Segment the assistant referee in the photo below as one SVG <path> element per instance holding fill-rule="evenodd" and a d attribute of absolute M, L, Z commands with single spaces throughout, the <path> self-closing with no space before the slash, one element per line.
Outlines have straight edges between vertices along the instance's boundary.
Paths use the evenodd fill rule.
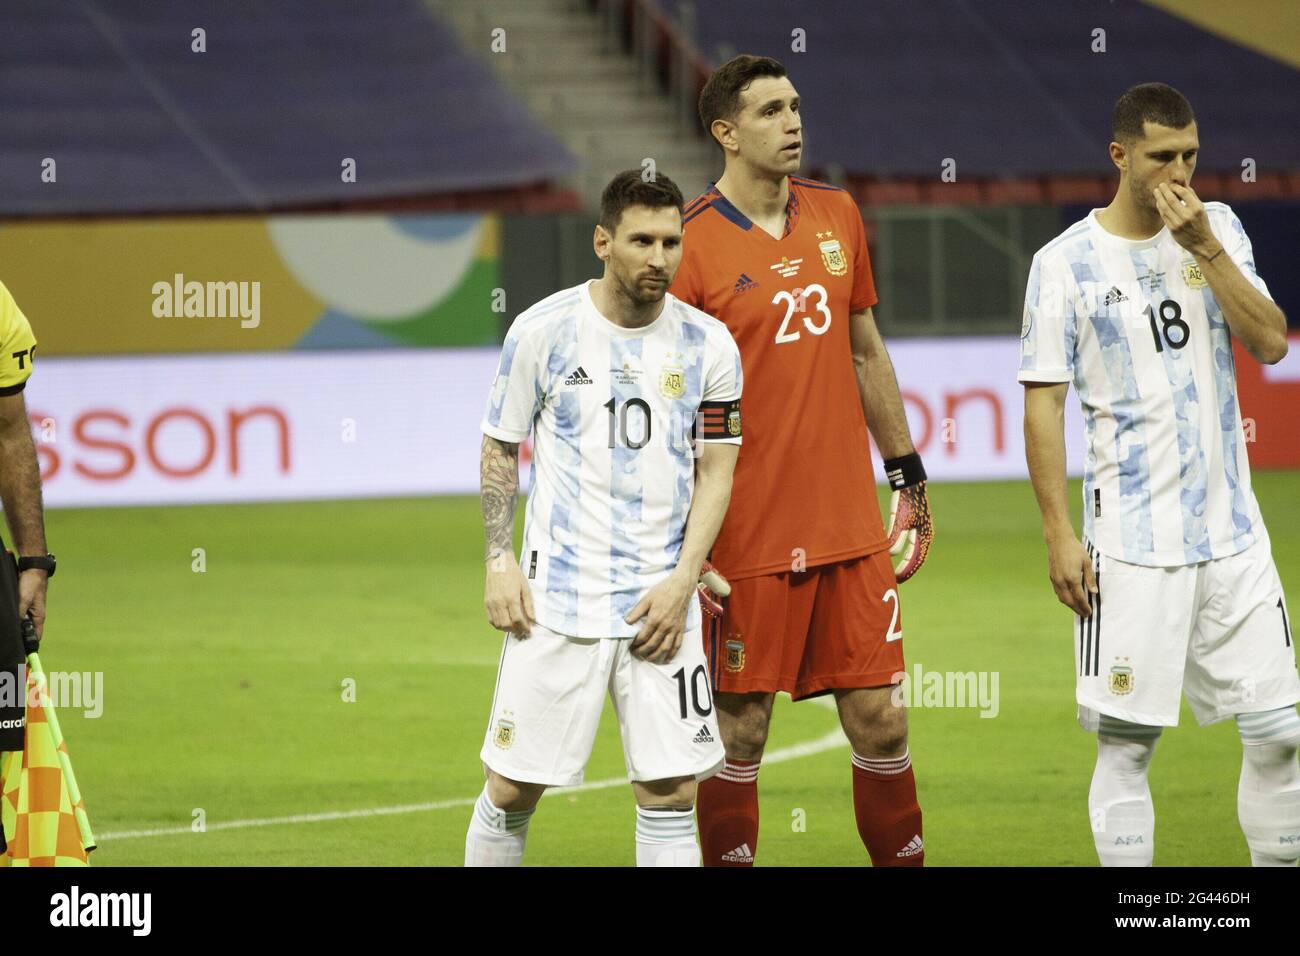
<path fill-rule="evenodd" d="M 23 750 L 25 721 L 24 650 L 21 619 L 30 614 L 38 636 L 44 633 L 47 581 L 55 572 L 55 558 L 47 550 L 44 530 L 40 472 L 23 393 L 31 373 L 36 344 L 30 325 L 5 286 L 0 281 L 0 497 L 17 561 L 8 554 L 0 555 L 0 751 Z M 5 849 L 3 831 L 0 827 L 0 853 Z"/>

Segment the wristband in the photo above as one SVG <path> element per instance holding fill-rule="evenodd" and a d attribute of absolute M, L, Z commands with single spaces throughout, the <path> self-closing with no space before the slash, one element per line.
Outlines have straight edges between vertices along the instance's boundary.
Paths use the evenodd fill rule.
<path fill-rule="evenodd" d="M 926 480 L 926 474 L 920 455 L 914 452 L 908 455 L 884 461 L 886 476 L 892 489 L 899 490 L 905 487 L 918 484 Z"/>

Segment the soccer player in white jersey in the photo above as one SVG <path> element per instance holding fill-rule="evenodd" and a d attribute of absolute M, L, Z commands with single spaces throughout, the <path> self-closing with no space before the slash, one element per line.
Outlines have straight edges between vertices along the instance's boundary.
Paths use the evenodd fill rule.
<path fill-rule="evenodd" d="M 1277 363 L 1286 354 L 1286 319 L 1255 270 L 1251 245 L 1235 212 L 1221 202 L 1202 203 L 1190 186 L 1198 151 L 1198 130 L 1189 102 L 1168 85 L 1148 82 L 1125 91 L 1113 110 L 1110 155 L 1121 176 L 1115 198 L 1039 250 L 1032 262 L 1023 321 L 1019 380 L 1025 384 L 1025 436 L 1029 469 L 1043 520 L 1052 585 L 1060 601 L 1076 613 L 1074 636 L 1080 723 L 1098 734 L 1098 756 L 1089 797 L 1090 820 L 1101 865 L 1140 866 L 1152 863 L 1154 816 L 1147 771 L 1162 728 L 1178 723 L 1181 691 L 1202 726 L 1234 716 L 1244 743 L 1237 812 L 1254 865 L 1295 865 L 1300 854 L 1300 722 L 1295 709 L 1300 693 L 1286 603 L 1251 482 L 1236 389 L 1232 337 L 1260 362 Z M 1067 505 L 1063 410 L 1069 383 L 1077 390 L 1086 422 L 1083 542 L 1074 536 Z"/>
<path fill-rule="evenodd" d="M 647 183 L 636 169 L 618 175 L 605 190 L 593 248 L 605 264 L 603 277 L 554 294 L 519 314 L 508 333 L 482 425 L 481 486 L 487 541 L 485 604 L 492 627 L 507 631 L 482 757 L 489 778 L 473 812 L 466 843 L 466 865 L 519 865 L 531 815 L 546 787 L 581 784 L 607 691 L 619 720 L 627 771 L 636 797 L 636 859 L 639 866 L 699 866 L 694 808 L 696 781 L 718 771 L 724 760 L 703 650 L 696 581 L 725 515 L 741 436 L 742 365 L 726 325 L 666 293 L 681 260 L 682 194 L 666 176 Z M 533 430 L 533 469 L 520 562 L 512 551 L 513 517 L 518 481 L 518 445 Z"/>

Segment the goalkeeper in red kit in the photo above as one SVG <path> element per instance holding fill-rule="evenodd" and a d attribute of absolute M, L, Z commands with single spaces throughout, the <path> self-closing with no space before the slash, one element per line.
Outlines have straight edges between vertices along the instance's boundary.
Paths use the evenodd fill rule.
<path fill-rule="evenodd" d="M 796 177 L 803 146 L 798 94 L 778 60 L 740 55 L 715 71 L 699 96 L 700 120 L 724 152 L 725 172 L 716 184 L 686 207 L 682 263 L 671 290 L 676 297 L 723 320 L 738 344 L 747 383 L 746 439 L 736 466 L 731 503 L 710 560 L 731 586 L 723 614 L 704 635 L 727 760 L 723 771 L 700 784 L 697 804 L 704 865 L 753 865 L 758 841 L 758 777 L 775 691 L 787 691 L 796 700 L 833 692 L 852 751 L 852 794 L 857 826 L 874 866 L 923 866 L 922 818 L 908 749 L 906 711 L 893 703 L 893 686 L 903 677 L 903 620 L 898 589 L 924 562 L 932 537 L 923 466 L 912 443 L 894 370 L 871 313 L 877 302 L 861 216 L 850 195 L 834 186 Z M 879 512 L 867 429 L 880 449 L 893 494 L 888 534 Z"/>

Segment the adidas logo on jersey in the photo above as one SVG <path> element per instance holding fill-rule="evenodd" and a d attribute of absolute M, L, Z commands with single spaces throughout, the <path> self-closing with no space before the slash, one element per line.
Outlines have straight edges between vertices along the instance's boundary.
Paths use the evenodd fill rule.
<path fill-rule="evenodd" d="M 693 743 L 699 744 L 704 743 L 714 743 L 715 739 L 711 734 L 707 725 L 702 725 L 700 730 L 693 739 Z"/>
<path fill-rule="evenodd" d="M 752 864 L 754 861 L 753 853 L 746 842 L 740 846 L 725 854 L 721 858 L 722 861 L 736 863 L 748 863 Z"/>
<path fill-rule="evenodd" d="M 749 291 L 758 287 L 758 283 L 750 278 L 747 274 L 742 273 L 735 283 L 733 290 L 734 294 L 740 294 Z"/>
<path fill-rule="evenodd" d="M 580 366 L 564 379 L 564 384 L 571 386 L 593 384 L 593 380 L 587 374 L 583 368 Z"/>
<path fill-rule="evenodd" d="M 915 835 L 905 847 L 896 854 L 898 858 L 914 856 L 922 852 L 924 848 L 922 840 L 919 835 Z"/>
<path fill-rule="evenodd" d="M 1118 287 L 1113 286 L 1106 294 L 1103 300 L 1103 306 L 1106 307 L 1112 306 L 1122 302 L 1128 301 L 1128 296 L 1123 293 Z"/>

